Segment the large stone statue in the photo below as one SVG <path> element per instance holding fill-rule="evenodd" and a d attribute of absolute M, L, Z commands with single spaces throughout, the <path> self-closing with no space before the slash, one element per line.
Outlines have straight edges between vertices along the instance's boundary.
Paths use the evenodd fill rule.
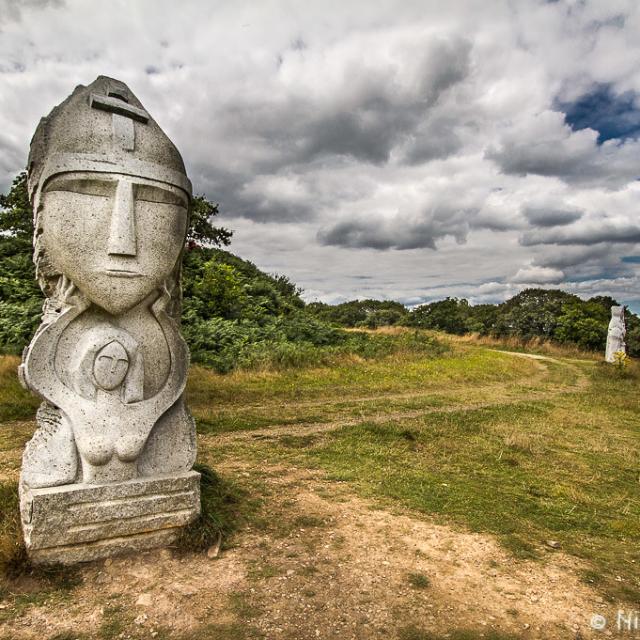
<path fill-rule="evenodd" d="M 24 451 L 20 487 L 22 522 L 27 549 L 33 561 L 69 563 L 167 544 L 199 513 L 199 474 L 191 470 L 196 456 L 195 427 L 183 399 L 189 360 L 188 350 L 179 332 L 181 255 L 187 228 L 191 188 L 180 153 L 124 83 L 100 75 L 90 86 L 80 86 L 39 124 L 32 140 L 28 168 L 29 193 L 34 213 L 34 259 L 39 282 L 46 295 L 42 323 L 24 354 L 20 371 L 22 382 L 44 400 L 37 415 L 38 429 Z"/>
<path fill-rule="evenodd" d="M 625 320 L 624 316 L 625 310 L 625 306 L 611 306 L 611 312 L 612 316 L 609 325 L 607 338 L 605 360 L 610 363 L 616 363 L 615 354 L 619 352 L 626 353 L 625 337 L 626 333 Z"/>

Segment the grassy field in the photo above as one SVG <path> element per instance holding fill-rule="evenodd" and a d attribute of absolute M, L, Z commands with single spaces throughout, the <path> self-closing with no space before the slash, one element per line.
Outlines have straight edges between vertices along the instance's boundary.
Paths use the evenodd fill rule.
<path fill-rule="evenodd" d="M 609 601 L 634 603 L 640 599 L 640 506 L 639 493 L 640 407 L 637 389 L 640 373 L 634 362 L 622 371 L 585 354 L 562 354 L 538 358 L 500 351 L 500 347 L 443 337 L 421 341 L 419 348 L 399 335 L 396 348 L 373 360 L 344 356 L 324 367 L 237 372 L 224 377 L 194 366 L 187 393 L 199 431 L 199 462 L 213 469 L 241 461 L 255 477 L 247 485 L 256 500 L 268 503 L 269 494 L 260 495 L 260 469 L 276 466 L 321 472 L 328 481 L 391 512 L 429 518 L 469 531 L 494 535 L 513 558 L 530 558 L 543 563 L 555 547 L 579 560 L 584 581 Z M 36 401 L 19 387 L 15 375 L 17 358 L 5 357 L 0 360 L 0 564 L 11 573 L 22 562 L 15 513 L 15 490 L 22 448 L 31 435 Z M 262 517 L 256 504 L 231 497 L 234 488 L 211 492 L 211 511 L 227 503 L 214 527 L 222 529 L 231 545 L 235 519 L 253 522 Z M 3 587 L 15 614 L 16 592 L 6 574 Z M 47 593 L 62 593 L 59 582 L 48 583 Z"/>
<path fill-rule="evenodd" d="M 548 541 L 557 541 L 566 551 L 592 564 L 584 579 L 598 584 L 609 597 L 640 599 L 640 581 L 636 568 L 640 562 L 640 463 L 640 399 L 637 391 L 638 370 L 634 363 L 622 372 L 588 357 L 564 359 L 534 360 L 470 344 L 451 342 L 451 352 L 432 358 L 415 357 L 406 351 L 375 362 L 348 363 L 323 370 L 295 370 L 276 373 L 241 373 L 221 379 L 202 371 L 194 371 L 191 400 L 201 434 L 209 436 L 245 429 L 266 429 L 293 424 L 298 430 L 315 423 L 328 428 L 296 436 L 293 428 L 278 437 L 261 440 L 222 440 L 225 446 L 213 448 L 206 459 L 213 465 L 227 456 L 253 457 L 258 463 L 277 460 L 293 465 L 320 468 L 338 482 L 348 482 L 359 494 L 393 506 L 444 516 L 473 530 L 494 533 L 518 557 L 540 557 Z M 204 453 L 216 439 L 203 438 Z"/>

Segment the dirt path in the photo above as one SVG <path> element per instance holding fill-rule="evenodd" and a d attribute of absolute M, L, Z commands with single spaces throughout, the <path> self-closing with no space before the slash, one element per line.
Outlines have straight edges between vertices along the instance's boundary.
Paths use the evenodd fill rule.
<path fill-rule="evenodd" d="M 440 640 L 455 630 L 470 630 L 469 638 L 489 637 L 492 631 L 508 634 L 510 638 L 556 640 L 604 637 L 590 628 L 591 615 L 600 614 L 613 622 L 616 613 L 580 577 L 586 568 L 576 559 L 541 544 L 542 561 L 516 561 L 492 536 L 473 533 L 445 521 L 400 510 L 384 510 L 354 496 L 348 484 L 328 480 L 321 472 L 278 466 L 256 469 L 251 462 L 230 458 L 215 469 L 245 485 L 249 495 L 262 501 L 263 511 L 231 539 L 218 557 L 210 560 L 205 554 L 175 554 L 167 549 L 90 564 L 80 569 L 81 584 L 62 600 L 57 596 L 22 607 L 19 600 L 0 609 L 0 639 L 5 640 L 72 640 L 76 635 L 105 640 L 140 640 L 149 638 L 185 640 L 248 640 L 252 638 L 296 640 L 328 639 Z M 358 422 L 363 418 L 320 424 L 291 424 L 201 438 L 204 450 L 229 441 L 322 433 Z M 584 388 L 589 382 L 581 372 L 574 385 L 556 390 L 536 392 L 498 402 L 380 414 L 363 419 L 377 421 L 417 416 L 432 412 L 471 410 L 530 400 Z M 547 357 L 513 352 L 512 356 L 534 358 L 543 374 L 548 362 L 570 364 Z"/>
<path fill-rule="evenodd" d="M 555 358 L 538 354 L 533 354 L 520 352 L 501 350 L 503 349 L 488 349 L 491 351 L 508 355 L 513 356 L 525 358 L 535 360 L 542 361 L 555 362 L 553 363 L 563 364 L 562 361 Z"/>
<path fill-rule="evenodd" d="M 331 482 L 316 472 L 274 467 L 261 471 L 268 500 L 268 512 L 262 520 L 241 532 L 218 558 L 210 560 L 203 555 L 175 556 L 167 549 L 90 565 L 82 570 L 83 582 L 64 604 L 53 602 L 33 607 L 0 628 L 0 637 L 14 640 L 50 638 L 68 631 L 89 633 L 105 623 L 121 631 L 113 638 L 213 638 L 354 639 L 425 638 L 428 631 L 439 639 L 452 630 L 475 629 L 474 638 L 493 630 L 533 639 L 590 638 L 589 621 L 594 612 L 612 616 L 598 596 L 577 578 L 580 567 L 577 561 L 551 549 L 543 562 L 515 561 L 492 537 L 464 531 L 405 513 L 374 510 L 368 502 L 350 496 L 347 486 Z M 248 466 L 236 463 L 221 470 L 235 477 L 249 476 Z"/>
<path fill-rule="evenodd" d="M 574 371 L 577 375 L 577 381 L 573 386 L 573 390 L 576 391 L 581 390 L 587 387 L 589 383 L 589 379 L 577 365 L 565 359 L 562 360 L 555 358 L 543 355 L 501 350 L 497 349 L 490 349 L 493 351 L 517 357 L 533 360 L 539 362 L 544 368 L 543 362 L 550 362 L 564 366 Z"/>

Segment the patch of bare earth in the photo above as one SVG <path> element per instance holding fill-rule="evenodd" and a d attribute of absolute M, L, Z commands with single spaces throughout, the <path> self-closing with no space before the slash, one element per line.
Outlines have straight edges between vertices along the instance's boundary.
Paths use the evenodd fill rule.
<path fill-rule="evenodd" d="M 91 564 L 81 569 L 83 580 L 64 603 L 55 602 L 33 605 L 0 627 L 0 636 L 13 639 L 48 638 L 67 630 L 93 635 L 116 611 L 122 625 L 118 638 L 180 637 L 223 638 L 343 639 L 397 638 L 408 626 L 441 635 L 455 629 L 474 629 L 480 638 L 495 629 L 524 638 L 556 639 L 597 637 L 588 627 L 592 613 L 611 614 L 597 593 L 579 580 L 580 563 L 560 552 L 550 550 L 544 561 L 515 561 L 492 537 L 468 532 L 407 514 L 380 510 L 350 494 L 347 485 L 331 482 L 318 473 L 272 466 L 260 479 L 265 504 L 263 513 L 230 541 L 230 546 L 213 560 L 202 554 L 176 555 L 165 549 Z M 237 478 L 253 475 L 249 468 L 236 464 L 222 471 Z M 240 635 L 200 634 L 211 623 L 221 629 L 235 628 Z"/>

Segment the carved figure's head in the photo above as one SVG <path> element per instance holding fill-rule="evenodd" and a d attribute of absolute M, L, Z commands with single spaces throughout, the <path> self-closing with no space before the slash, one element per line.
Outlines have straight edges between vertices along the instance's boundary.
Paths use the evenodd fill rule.
<path fill-rule="evenodd" d="M 143 357 L 136 340 L 127 331 L 107 323 L 100 323 L 85 332 L 75 350 L 74 362 L 71 367 L 71 382 L 76 392 L 83 397 L 89 399 L 95 398 L 98 389 L 109 392 L 116 392 L 124 403 L 136 402 L 143 399 L 144 371 Z"/>
<path fill-rule="evenodd" d="M 129 357 L 127 352 L 122 344 L 115 339 L 106 345 L 96 354 L 93 369 L 93 377 L 99 387 L 107 391 L 111 391 L 119 387 L 124 381 L 129 369 Z"/>
<path fill-rule="evenodd" d="M 90 86 L 80 86 L 62 103 L 40 122 L 32 141 L 29 159 L 29 190 L 35 218 L 35 259 L 40 283 L 48 296 L 54 295 L 56 282 L 64 273 L 90 301 L 112 314 L 117 315 L 137 305 L 153 291 L 167 285 L 167 279 L 176 278 L 187 227 L 191 188 L 180 153 L 125 84 L 100 75 Z"/>

